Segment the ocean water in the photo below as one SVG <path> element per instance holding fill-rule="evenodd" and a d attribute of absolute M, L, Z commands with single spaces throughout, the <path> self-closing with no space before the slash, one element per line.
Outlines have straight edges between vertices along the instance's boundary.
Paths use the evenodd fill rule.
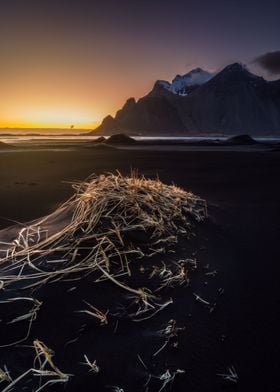
<path fill-rule="evenodd" d="M 64 141 L 66 140 L 73 141 L 77 140 L 84 141 L 97 139 L 101 135 L 95 136 L 89 136 L 90 129 L 56 129 L 52 128 L 48 129 L 34 128 L 26 128 L 22 129 L 16 128 L 0 128 L 0 141 L 8 143 L 10 142 L 15 143 L 38 142 L 43 143 L 52 139 Z M 187 141 L 214 140 L 224 140 L 231 136 L 219 136 L 214 136 L 174 136 L 133 136 L 134 139 L 139 140 L 166 140 L 174 141 L 177 140 Z M 280 136 L 278 137 L 255 137 L 256 140 L 263 141 L 280 141 Z"/>

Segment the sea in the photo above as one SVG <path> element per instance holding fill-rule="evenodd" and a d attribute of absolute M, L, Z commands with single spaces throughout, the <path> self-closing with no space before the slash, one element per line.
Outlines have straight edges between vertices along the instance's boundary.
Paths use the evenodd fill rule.
<path fill-rule="evenodd" d="M 40 142 L 49 141 L 50 139 L 61 140 L 67 140 L 71 141 L 80 140 L 80 141 L 93 140 L 97 139 L 101 135 L 96 136 L 90 135 L 91 129 L 76 129 L 48 128 L 0 128 L 0 141 L 6 143 L 12 142 L 13 144 L 17 143 Z M 225 140 L 231 136 L 214 135 L 210 136 L 206 135 L 202 136 L 184 136 L 186 137 L 178 136 L 140 136 L 133 136 L 134 139 L 139 140 L 168 140 L 173 141 L 177 140 L 188 141 L 213 140 Z M 256 140 L 263 141 L 280 141 L 280 137 L 255 137 Z M 106 138 L 110 136 L 105 136 Z"/>

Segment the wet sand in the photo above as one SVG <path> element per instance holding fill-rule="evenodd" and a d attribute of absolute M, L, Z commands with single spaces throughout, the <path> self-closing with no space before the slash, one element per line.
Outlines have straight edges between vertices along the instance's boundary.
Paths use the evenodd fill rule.
<path fill-rule="evenodd" d="M 85 350 L 91 345 L 92 355 L 99 355 L 104 371 L 99 378 L 80 376 L 72 380 L 66 390 L 70 391 L 95 389 L 102 392 L 105 384 L 123 386 L 125 391 L 142 391 L 146 373 L 137 359 L 137 352 L 145 360 L 151 372 L 158 373 L 167 367 L 186 369 L 186 374 L 175 378 L 172 391 L 189 390 L 203 392 L 224 390 L 225 386 L 215 374 L 226 371 L 227 366 L 234 365 L 241 379 L 236 386 L 226 386 L 229 390 L 244 391 L 278 391 L 280 383 L 278 379 L 279 329 L 279 311 L 280 295 L 279 284 L 280 266 L 279 262 L 280 206 L 280 153 L 266 150 L 260 151 L 192 151 L 146 151 L 140 150 L 78 148 L 64 151 L 34 151 L 6 152 L 0 154 L 0 228 L 8 227 L 11 223 L 8 219 L 24 222 L 48 214 L 73 193 L 69 182 L 85 179 L 90 174 L 118 170 L 125 174 L 136 168 L 147 177 L 158 176 L 163 182 L 174 183 L 208 200 L 210 216 L 208 223 L 198 228 L 198 235 L 191 247 L 200 249 L 198 256 L 200 264 L 198 274 L 194 275 L 191 289 L 177 289 L 175 306 L 147 325 L 120 324 L 116 336 L 91 324 L 85 335 L 81 336 L 80 350 Z M 34 326 L 33 337 L 39 337 L 47 342 L 56 352 L 56 361 L 62 369 L 70 372 L 76 369 L 73 364 L 83 360 L 74 345 L 63 350 L 62 339 L 73 339 L 77 321 L 71 319 L 68 307 L 63 305 L 64 284 L 60 284 L 43 294 L 50 302 L 58 300 L 62 314 L 48 304 Z M 186 332 L 179 336 L 178 350 L 166 350 L 155 361 L 151 357 L 151 348 L 156 351 L 159 342 L 149 335 L 169 318 L 177 318 L 178 324 L 186 326 Z M 224 288 L 224 294 L 218 298 L 218 305 L 213 315 L 193 300 L 192 291 L 198 291 L 201 295 L 214 300 L 220 287 Z M 208 264 L 219 271 L 217 279 L 209 280 L 205 286 L 204 267 Z M 109 301 L 108 287 L 94 288 L 95 301 Z M 3 352 L 4 363 L 11 361 L 11 356 L 23 358 L 22 350 L 16 347 L 12 353 Z M 93 283 L 87 282 L 82 290 L 84 298 L 88 296 Z M 160 387 L 155 380 L 149 391 L 158 391 Z M 24 368 L 13 360 L 16 369 Z M 79 299 L 73 294 L 73 303 Z M 61 386 L 53 390 L 65 390 Z M 183 244 L 179 251 L 183 253 Z M 110 366 L 106 360 L 110 357 Z"/>

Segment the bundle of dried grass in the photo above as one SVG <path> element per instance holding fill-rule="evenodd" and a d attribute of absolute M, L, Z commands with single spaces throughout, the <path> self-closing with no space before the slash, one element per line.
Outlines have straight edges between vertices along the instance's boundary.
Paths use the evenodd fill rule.
<path fill-rule="evenodd" d="M 48 216 L 20 230 L 17 236 L 13 241 L 6 243 L 0 254 L 4 255 L 0 260 L 0 274 L 1 284 L 3 288 L 15 282 L 20 282 L 22 287 L 28 287 L 67 277 L 76 273 L 80 278 L 83 274 L 96 273 L 96 280 L 108 279 L 130 292 L 143 298 L 148 294 L 141 289 L 135 289 L 120 281 L 119 276 L 130 275 L 130 262 L 136 258 L 153 255 L 166 250 L 170 244 L 174 244 L 180 234 L 191 235 L 194 221 L 203 221 L 207 214 L 206 204 L 204 200 L 173 185 L 166 185 L 158 180 L 151 180 L 134 174 L 128 178 L 118 174 L 91 176 L 87 181 L 74 184 L 75 194 L 55 212 L 56 219 L 52 219 L 53 228 L 49 230 Z M 55 223 L 64 213 L 64 225 L 58 224 L 59 229 L 54 231 Z"/>
<path fill-rule="evenodd" d="M 204 220 L 207 215 L 206 203 L 202 199 L 175 186 L 166 185 L 157 180 L 151 180 L 135 175 L 126 178 L 120 174 L 110 174 L 90 177 L 87 181 L 74 184 L 75 194 L 52 214 L 28 225 L 7 230 L 5 235 L 0 235 L 0 289 L 3 295 L 0 303 L 2 307 L 14 305 L 15 309 L 7 317 L 6 324 L 9 328 L 16 323 L 27 322 L 27 329 L 23 337 L 1 346 L 7 348 L 29 339 L 33 322 L 44 305 L 44 301 L 33 298 L 34 288 L 39 288 L 46 283 L 64 279 L 79 279 L 90 274 L 94 281 L 108 280 L 127 292 L 123 301 L 116 306 L 100 310 L 90 302 L 83 300 L 86 307 L 80 310 L 72 309 L 77 314 L 95 319 L 101 327 L 107 325 L 114 317 L 116 321 L 114 332 L 117 328 L 119 320 L 124 317 L 137 322 L 147 320 L 173 303 L 173 298 L 155 297 L 166 288 L 188 284 L 190 271 L 196 268 L 196 261 L 190 258 L 175 262 L 168 256 L 166 262 L 157 260 L 157 265 L 151 264 L 148 258 L 169 250 L 177 241 L 180 235 L 191 236 L 194 231 L 194 223 Z M 60 370 L 53 360 L 54 353 L 40 340 L 35 339 L 33 345 L 36 354 L 33 365 L 23 373 L 12 379 L 6 366 L 0 370 L 0 381 L 8 383 L 3 392 L 30 386 L 37 392 L 48 389 L 55 384 L 67 384 L 71 375 Z M 176 321 L 172 319 L 158 334 L 165 339 L 163 345 L 153 354 L 154 358 L 165 349 L 181 328 L 176 327 Z M 133 287 L 139 284 L 133 278 L 145 262 L 137 263 L 137 259 L 145 258 L 148 267 L 144 271 L 148 273 L 144 285 L 154 279 L 156 284 L 150 289 Z M 183 372 L 180 368 L 172 372 L 168 370 L 158 376 L 149 375 L 146 387 L 152 377 L 157 378 L 162 384 L 160 391 L 173 381 L 176 375 Z M 84 354 L 85 364 L 94 375 L 99 372 L 99 366 Z M 24 297 L 18 292 L 18 288 L 30 289 Z M 65 343 L 70 344 L 79 339 L 75 338 Z"/>

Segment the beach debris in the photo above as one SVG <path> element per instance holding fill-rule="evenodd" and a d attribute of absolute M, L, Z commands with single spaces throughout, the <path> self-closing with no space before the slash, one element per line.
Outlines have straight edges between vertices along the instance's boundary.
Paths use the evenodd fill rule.
<path fill-rule="evenodd" d="M 64 383 L 68 382 L 71 375 L 63 373 L 54 363 L 52 357 L 53 359 L 54 352 L 46 346 L 43 342 L 36 339 L 33 342 L 33 346 L 35 350 L 36 355 L 34 361 L 33 366 L 13 380 L 10 377 L 10 382 L 1 392 L 9 392 L 13 390 L 15 386 L 21 381 L 28 376 L 39 378 L 39 386 L 37 389 L 33 388 L 34 392 L 39 392 L 48 387 L 58 383 Z M 44 383 L 42 383 L 43 378 L 50 378 Z"/>
<path fill-rule="evenodd" d="M 158 392 L 160 392 L 164 390 L 168 384 L 172 384 L 177 374 L 184 374 L 186 370 L 178 369 L 174 371 L 170 371 L 168 368 L 166 371 L 156 378 L 158 378 L 161 382 L 162 380 L 162 385 Z"/>
<path fill-rule="evenodd" d="M 211 271 L 207 272 L 206 271 L 205 276 L 216 277 L 218 275 L 218 271 L 216 270 Z"/>
<path fill-rule="evenodd" d="M 228 373 L 219 373 L 216 375 L 220 377 L 225 381 L 227 381 L 235 384 L 238 383 L 239 379 L 238 375 L 234 367 L 235 366 L 231 366 L 227 368 Z"/>
<path fill-rule="evenodd" d="M 11 379 L 10 372 L 8 370 L 7 366 L 5 365 L 4 364 L 3 368 L 4 369 L 0 368 L 0 383 L 5 382 L 3 381 L 12 382 L 12 377 Z"/>
<path fill-rule="evenodd" d="M 195 293 L 193 293 L 194 296 L 196 301 L 197 301 L 208 306 L 211 305 L 209 304 L 211 303 L 206 300 L 202 298 L 202 297 Z"/>
<path fill-rule="evenodd" d="M 12 324 L 21 321 L 28 320 L 32 321 L 36 319 L 37 315 L 37 312 L 40 308 L 42 304 L 42 302 L 41 302 L 36 299 L 29 297 L 14 297 L 3 301 L 0 301 L 0 303 L 11 303 L 17 301 L 29 301 L 33 303 L 33 308 L 32 306 L 31 310 L 26 313 L 15 318 L 8 322 L 8 324 Z"/>
<path fill-rule="evenodd" d="M 146 370 L 147 370 L 147 366 L 146 365 L 139 354 L 137 356 L 139 361 Z"/>
<path fill-rule="evenodd" d="M 224 294 L 225 290 L 224 289 L 220 287 L 218 290 L 218 295 L 220 296 Z"/>
<path fill-rule="evenodd" d="M 139 269 L 139 270 L 143 275 L 145 273 L 145 269 L 143 265 L 141 265 Z"/>
<path fill-rule="evenodd" d="M 164 343 L 153 355 L 153 357 L 157 356 L 167 345 L 169 342 L 168 338 L 167 341 L 166 339 Z"/>
<path fill-rule="evenodd" d="M 178 286 L 189 285 L 190 280 L 189 275 L 189 265 L 191 265 L 191 269 L 194 270 L 195 261 L 191 259 L 187 259 L 183 260 L 179 260 L 178 262 L 172 262 L 167 266 L 165 262 L 161 261 L 161 267 L 157 266 L 153 266 L 153 268 L 149 276 L 149 279 L 156 277 L 160 278 L 161 283 L 159 287 L 154 291 L 157 292 L 161 290 L 166 287 L 174 287 Z"/>
<path fill-rule="evenodd" d="M 216 302 L 214 303 L 213 304 L 209 306 L 209 313 L 213 313 L 216 308 L 217 304 Z"/>
<path fill-rule="evenodd" d="M 171 298 L 162 303 L 160 303 L 153 301 L 153 306 L 151 307 L 146 306 L 142 307 L 140 306 L 136 312 L 128 314 L 128 316 L 131 320 L 135 322 L 139 322 L 147 320 L 153 317 L 157 314 L 162 311 L 168 306 L 173 303 L 173 299 Z"/>
<path fill-rule="evenodd" d="M 47 347 L 45 343 L 37 339 L 33 341 L 33 346 L 35 350 L 36 354 L 34 361 L 34 369 L 32 369 L 35 374 L 42 376 L 51 376 L 49 375 L 56 376 L 62 382 L 68 382 L 70 375 L 64 373 L 54 364 L 53 359 L 54 353 L 51 349 Z M 48 364 L 49 370 L 45 369 Z"/>
<path fill-rule="evenodd" d="M 158 276 L 159 278 L 164 279 L 168 278 L 172 276 L 172 272 L 170 268 L 166 266 L 166 265 L 163 261 L 161 262 L 162 266 L 161 268 L 157 266 L 154 266 L 152 271 L 149 277 L 150 279 L 154 277 L 154 276 Z"/>
<path fill-rule="evenodd" d="M 114 392 L 125 392 L 124 389 L 118 386 L 107 386 L 105 387 L 109 388 Z"/>
<path fill-rule="evenodd" d="M 179 263 L 185 263 L 191 267 L 189 268 L 193 271 L 197 270 L 198 266 L 198 260 L 194 258 L 186 258 L 188 259 L 180 260 L 179 259 Z"/>
<path fill-rule="evenodd" d="M 109 312 L 109 310 L 108 310 L 105 312 L 103 312 L 92 305 L 86 301 L 84 301 L 88 306 L 91 309 L 89 310 L 81 310 L 76 312 L 81 313 L 85 313 L 99 320 L 101 326 L 102 325 L 106 325 L 108 324 L 108 320 L 107 316 Z"/>
<path fill-rule="evenodd" d="M 69 345 L 70 345 L 78 341 L 79 339 L 79 335 L 78 337 L 71 339 L 66 342 L 65 341 L 64 348 L 65 348 Z"/>
<path fill-rule="evenodd" d="M 119 324 L 119 320 L 116 320 L 115 325 L 113 330 L 113 334 L 116 334 Z"/>
<path fill-rule="evenodd" d="M 89 368 L 89 372 L 92 372 L 96 374 L 100 372 L 100 368 L 97 364 L 97 361 L 95 360 L 92 362 L 89 360 L 86 354 L 84 354 L 85 363 L 84 361 L 82 364 L 88 366 Z"/>
<path fill-rule="evenodd" d="M 72 287 L 67 290 L 67 292 L 71 292 L 77 289 L 77 287 L 75 286 Z"/>
<path fill-rule="evenodd" d="M 150 258 L 156 255 L 163 254 L 166 252 L 166 249 L 163 247 L 155 249 L 152 248 L 149 248 L 149 250 L 150 252 L 145 255 Z"/>
<path fill-rule="evenodd" d="M 37 314 L 41 307 L 43 303 L 34 298 L 30 297 L 12 297 L 7 299 L 0 301 L 0 304 L 10 304 L 16 302 L 22 301 L 27 302 L 31 302 L 32 306 L 32 308 L 25 313 L 19 315 L 7 323 L 7 325 L 8 325 L 23 321 L 27 321 L 28 322 L 27 331 L 24 337 L 18 340 L 8 344 L 0 345 L 0 347 L 7 347 L 15 345 L 25 341 L 29 337 L 33 321 L 37 318 Z"/>
<path fill-rule="evenodd" d="M 153 355 L 153 357 L 157 356 L 168 344 L 171 340 L 175 340 L 173 342 L 173 347 L 177 347 L 178 345 L 178 341 L 177 339 L 179 330 L 180 331 L 185 330 L 185 327 L 180 327 L 182 328 L 177 327 L 177 323 L 175 319 L 170 319 L 167 324 L 165 328 L 157 332 L 158 336 L 166 338 L 164 343 Z"/>
<path fill-rule="evenodd" d="M 162 279 L 162 283 L 161 286 L 155 291 L 158 291 L 165 287 L 170 287 L 181 286 L 187 284 L 188 286 L 189 282 L 189 278 L 188 273 L 187 264 L 185 261 L 181 261 L 177 263 L 173 263 L 174 268 L 173 271 L 166 268 L 166 265 L 164 268 L 165 272 L 164 274 L 160 273 L 159 276 L 164 279 Z"/>
<path fill-rule="evenodd" d="M 14 386 L 20 382 L 23 379 L 31 373 L 32 373 L 32 369 L 28 369 L 28 370 L 19 376 L 15 379 L 13 380 L 11 379 L 9 383 L 1 392 L 9 392 L 13 390 L 14 390 Z"/>
<path fill-rule="evenodd" d="M 171 386 L 176 376 L 176 375 L 185 373 L 185 370 L 179 369 L 173 371 L 169 369 L 166 369 L 166 371 L 159 375 L 154 375 L 150 373 L 148 375 L 147 380 L 144 385 L 145 391 L 148 391 L 149 388 L 148 387 L 149 384 L 153 378 L 159 380 L 162 384 L 158 390 L 158 392 L 165 390 L 168 385 L 170 386 L 170 390 L 171 390 Z"/>

